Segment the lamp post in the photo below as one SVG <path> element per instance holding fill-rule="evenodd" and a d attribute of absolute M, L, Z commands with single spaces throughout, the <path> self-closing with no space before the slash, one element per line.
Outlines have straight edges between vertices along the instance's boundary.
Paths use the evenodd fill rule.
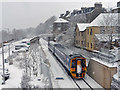
<path fill-rule="evenodd" d="M 5 64 L 4 63 L 5 61 L 4 61 L 4 42 L 3 42 L 3 39 L 2 39 L 2 61 L 3 61 L 3 74 L 2 77 L 3 77 L 3 81 L 2 84 L 5 84 Z M 9 28 L 4 28 L 4 29 L 8 29 L 8 32 L 9 32 Z M 2 37 L 2 38 L 4 38 Z"/>
<path fill-rule="evenodd" d="M 10 64 L 10 42 L 8 45 L 8 56 L 9 54 L 8 60 Z M 8 37 L 10 40 L 9 29 L 9 28 L 3 28 L 8 30 Z"/>
<path fill-rule="evenodd" d="M 2 74 L 3 79 L 3 83 L 1 84 L 5 84 L 5 71 L 4 58 L 4 43 L 2 41 L 2 55 L 3 67 L 3 76 Z"/>

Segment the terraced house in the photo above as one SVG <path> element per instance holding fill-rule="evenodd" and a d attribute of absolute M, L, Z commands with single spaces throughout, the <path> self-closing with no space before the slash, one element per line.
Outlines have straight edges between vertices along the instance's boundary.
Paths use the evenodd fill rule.
<path fill-rule="evenodd" d="M 90 51 L 95 50 L 96 50 L 96 44 L 94 38 L 95 34 L 114 34 L 119 32 L 118 27 L 119 27 L 118 22 L 118 15 L 120 14 L 116 13 L 101 13 L 98 17 L 94 19 L 91 23 L 84 26 L 84 23 L 83 25 L 81 24 L 77 24 L 76 28 L 75 29 L 75 46 L 87 49 L 88 50 L 92 50 Z M 83 45 L 82 43 L 83 40 Z M 83 33 L 85 34 L 82 34 Z"/>
<path fill-rule="evenodd" d="M 86 46 L 86 29 L 89 24 L 90 23 L 81 23 L 80 25 L 80 23 L 76 25 L 75 30 L 75 45 L 76 47 L 85 48 Z"/>

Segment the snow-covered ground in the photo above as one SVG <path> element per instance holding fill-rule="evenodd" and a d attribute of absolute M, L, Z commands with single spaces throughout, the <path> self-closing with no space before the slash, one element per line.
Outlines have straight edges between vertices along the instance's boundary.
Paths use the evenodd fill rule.
<path fill-rule="evenodd" d="M 74 82 L 67 73 L 61 65 L 52 54 L 48 49 L 48 46 L 46 41 L 42 39 L 40 39 L 40 44 L 43 50 L 44 54 L 40 54 L 42 55 L 41 57 L 45 59 L 46 57 L 48 61 L 49 62 L 47 67 L 47 62 L 46 65 L 44 64 L 40 65 L 42 64 L 39 65 L 42 66 L 43 70 L 46 68 L 46 70 L 41 72 L 43 72 L 43 74 L 42 74 L 38 77 L 37 78 L 33 78 L 32 81 L 29 82 L 29 84 L 34 85 L 36 85 L 44 88 L 45 87 L 51 83 L 49 82 L 52 82 L 52 87 L 55 88 L 78 88 Z M 10 78 L 5 82 L 5 85 L 2 85 L 0 84 L 0 89 L 5 88 L 17 88 L 21 87 L 21 83 L 23 75 L 23 69 L 20 69 L 17 65 L 18 62 L 19 64 L 19 60 L 16 64 L 15 61 L 13 65 L 5 64 L 5 67 L 9 69 L 10 74 Z M 103 88 L 98 84 L 91 78 L 87 75 L 86 74 L 85 80 L 90 84 L 92 88 Z M 87 88 L 87 87 L 83 81 L 78 80 L 77 82 L 79 83 L 82 88 Z M 8 51 L 8 46 L 6 46 L 4 47 L 5 53 L 5 59 L 9 56 Z M 12 50 L 14 50 L 14 46 L 18 44 L 18 42 L 16 42 L 11 45 L 11 53 L 12 55 Z M 2 65 L 2 56 L 0 53 L 0 65 Z M 49 79 L 46 78 L 51 78 L 51 81 L 45 81 Z M 1 84 L 2 82 L 2 78 L 0 78 L 0 82 Z M 51 75 L 45 75 L 48 74 L 49 71 Z M 38 81 L 39 77 L 42 80 Z M 62 79 L 55 79 L 57 78 L 64 78 Z M 17 55 L 21 55 L 23 54 L 19 54 Z M 41 50 L 40 53 L 42 53 Z M 50 68 L 50 70 L 47 69 Z M 0 50 L 1 52 L 1 47 Z M 24 54 L 23 55 L 24 57 Z"/>
<path fill-rule="evenodd" d="M 0 85 L 0 89 L 3 88 L 20 88 L 21 86 L 22 70 L 23 69 L 20 69 L 17 67 L 13 65 L 11 65 L 9 66 L 10 78 L 7 80 L 6 80 L 4 85 Z"/>
<path fill-rule="evenodd" d="M 9 63 L 5 63 L 5 68 L 9 69 L 10 77 L 9 79 L 5 81 L 5 85 L 2 85 L 3 80 L 2 79 L 1 75 L 3 72 L 1 69 L 0 73 L 0 89 L 5 88 L 16 88 L 20 87 L 21 79 L 23 70 L 18 68 L 17 66 L 13 65 L 9 65 Z M 9 55 L 8 45 L 4 46 L 4 59 L 7 59 Z M 18 41 L 16 42 L 15 42 L 11 44 L 10 45 L 10 55 L 12 55 L 12 51 L 14 50 L 14 46 L 21 42 L 22 41 Z M 0 48 L 0 67 L 2 68 L 3 67 L 2 64 L 3 63 L 2 58 L 2 48 Z"/>
<path fill-rule="evenodd" d="M 40 42 L 45 53 L 47 58 L 48 58 L 50 64 L 50 68 L 52 76 L 53 88 L 78 88 L 73 81 L 69 76 L 70 75 L 67 75 L 66 71 L 64 69 L 59 63 L 56 59 L 48 49 L 48 46 L 46 41 L 42 39 L 40 39 Z M 84 79 L 89 83 L 92 88 L 102 88 L 98 83 L 93 80 L 90 76 L 86 75 L 86 77 Z M 86 86 L 85 82 L 81 81 L 83 80 L 78 80 L 76 81 L 80 86 L 82 88 L 88 88 L 90 87 Z M 62 77 L 65 79 L 63 80 L 58 80 L 54 79 L 57 77 Z"/>
<path fill-rule="evenodd" d="M 41 44 L 44 51 L 47 56 L 46 56 L 49 61 L 50 65 L 51 72 L 52 76 L 53 88 L 77 88 L 77 87 L 73 81 L 72 80 L 67 74 L 64 70 L 64 69 L 61 68 L 59 63 L 57 62 L 55 57 L 50 53 L 48 49 L 47 42 L 45 40 L 41 39 L 40 40 Z M 64 80 L 58 80 L 55 78 L 60 77 L 64 78 Z"/>

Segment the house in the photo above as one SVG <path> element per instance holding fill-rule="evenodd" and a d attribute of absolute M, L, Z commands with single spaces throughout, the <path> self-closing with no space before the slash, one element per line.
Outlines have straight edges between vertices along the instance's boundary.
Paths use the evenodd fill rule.
<path fill-rule="evenodd" d="M 75 28 L 75 45 L 76 47 L 85 48 L 86 46 L 86 29 L 89 24 L 90 23 L 78 23 Z"/>
<path fill-rule="evenodd" d="M 96 2 L 98 3 L 95 3 L 93 7 L 81 7 L 81 9 L 75 9 L 71 11 L 67 11 L 64 13 L 60 15 L 60 17 L 70 21 L 70 22 L 74 22 L 75 21 L 77 23 L 89 23 L 93 21 L 100 13 L 102 13 L 106 12 L 105 8 L 102 7 L 102 3 L 98 2 L 100 3 Z M 80 17 L 84 17 L 85 18 L 80 18 Z"/>
<path fill-rule="evenodd" d="M 54 38 L 61 33 L 68 30 L 69 26 L 69 22 L 67 20 L 60 18 L 54 22 L 53 25 L 53 36 Z"/>
<path fill-rule="evenodd" d="M 101 13 L 98 17 L 91 22 L 87 30 L 88 32 L 86 39 L 86 49 L 91 50 L 92 50 L 96 49 L 95 44 L 94 38 L 95 34 L 113 34 L 118 33 L 119 29 L 118 31 L 119 24 L 118 26 L 118 17 L 119 19 L 118 15 L 120 14 L 116 13 Z"/>
<path fill-rule="evenodd" d="M 75 37 L 75 46 L 78 46 L 78 43 L 80 43 L 82 40 L 86 42 L 85 43 L 84 47 L 88 50 L 93 51 L 91 50 L 96 50 L 96 48 L 94 38 L 95 34 L 114 34 L 119 32 L 120 31 L 118 27 L 120 26 L 118 22 L 118 15 L 120 14 L 116 13 L 101 13 L 98 17 L 93 20 L 89 25 L 84 28 L 85 35 L 84 38 L 86 40 L 81 39 L 84 37 L 79 35 L 78 37 L 78 33 L 83 33 L 80 31 L 78 32 L 77 28 L 76 27 L 75 34 L 76 34 Z M 83 45 L 79 44 L 79 47 L 83 47 L 81 46 Z"/>

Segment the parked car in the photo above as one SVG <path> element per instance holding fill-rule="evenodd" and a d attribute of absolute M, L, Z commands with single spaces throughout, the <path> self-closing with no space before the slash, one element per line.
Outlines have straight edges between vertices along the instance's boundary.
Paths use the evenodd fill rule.
<path fill-rule="evenodd" d="M 22 47 L 22 48 L 15 50 L 12 51 L 12 53 L 16 53 L 27 52 L 28 50 L 28 48 L 26 47 Z"/>
<path fill-rule="evenodd" d="M 29 45 L 20 44 L 22 45 L 17 45 L 15 46 L 15 50 L 18 50 L 22 48 L 29 48 Z"/>
<path fill-rule="evenodd" d="M 15 45 L 15 49 L 11 52 L 14 53 L 27 52 L 30 46 L 31 45 L 23 44 L 25 43 L 21 43 L 17 45 Z"/>

